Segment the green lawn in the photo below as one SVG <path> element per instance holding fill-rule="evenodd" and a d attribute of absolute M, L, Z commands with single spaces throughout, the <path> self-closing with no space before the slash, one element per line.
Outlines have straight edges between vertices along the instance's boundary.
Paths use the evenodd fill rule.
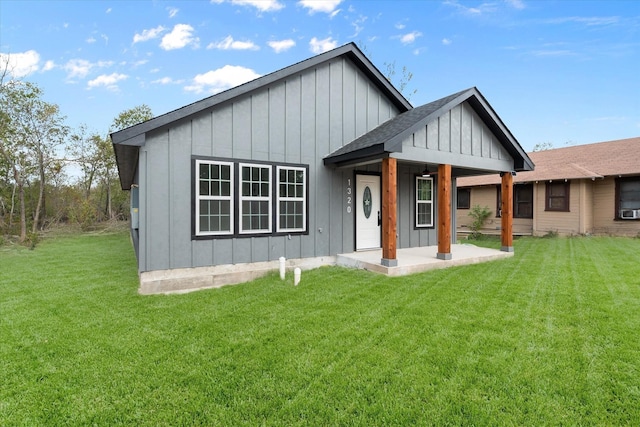
<path fill-rule="evenodd" d="M 608 238 L 523 238 L 515 241 L 516 256 L 511 259 L 390 279 L 367 272 L 329 267 L 303 273 L 301 285 L 293 287 L 291 274 L 282 283 L 276 274 L 247 284 L 180 295 L 138 296 L 134 256 L 126 233 L 59 237 L 43 241 L 35 250 L 0 247 L 0 425 L 223 425 L 626 425 L 640 425 L 640 239 Z"/>

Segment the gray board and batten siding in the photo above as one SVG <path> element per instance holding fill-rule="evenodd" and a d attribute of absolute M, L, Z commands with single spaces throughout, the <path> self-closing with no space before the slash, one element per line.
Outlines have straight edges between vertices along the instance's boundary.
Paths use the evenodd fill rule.
<path fill-rule="evenodd" d="M 145 144 L 140 148 L 138 177 L 140 190 L 139 271 L 147 271 L 276 260 L 281 256 L 288 258 L 320 257 L 354 250 L 353 215 L 347 213 L 344 187 L 349 178 L 353 179 L 353 170 L 332 170 L 323 166 L 323 158 L 329 153 L 398 114 L 399 110 L 360 69 L 346 57 L 342 56 L 240 96 L 147 133 Z M 308 235 L 247 237 L 200 240 L 192 240 L 192 214 L 191 175 L 192 156 L 308 165 Z"/>
<path fill-rule="evenodd" d="M 311 259 L 355 251 L 355 216 L 349 193 L 354 191 L 356 174 L 381 174 L 381 158 L 397 157 L 397 248 L 405 248 L 436 245 L 438 228 L 419 228 L 415 226 L 415 181 L 426 165 L 451 164 L 453 177 L 452 206 L 456 203 L 455 177 L 512 170 L 532 170 L 533 164 L 476 87 L 468 89 L 414 109 L 354 44 L 350 43 L 237 87 L 112 134 L 122 189 L 138 188 L 139 226 L 133 233 L 140 272 L 274 261 L 283 256 L 289 259 Z M 286 164 L 305 168 L 307 189 L 307 226 L 304 232 L 244 236 L 236 235 L 203 238 L 194 235 L 195 159 L 275 165 Z M 433 211 L 436 225 L 437 200 L 434 196 Z M 455 230 L 455 215 L 451 215 L 452 230 Z"/>

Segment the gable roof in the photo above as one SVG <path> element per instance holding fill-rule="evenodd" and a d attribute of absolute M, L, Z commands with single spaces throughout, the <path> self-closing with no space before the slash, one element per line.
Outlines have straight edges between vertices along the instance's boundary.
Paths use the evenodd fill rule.
<path fill-rule="evenodd" d="M 134 126 L 112 133 L 111 137 L 116 157 L 122 188 L 128 190 L 133 182 L 137 164 L 139 147 L 144 145 L 146 133 L 162 127 L 242 95 L 296 74 L 342 56 L 349 58 L 360 71 L 364 73 L 377 88 L 388 97 L 391 103 L 401 112 L 409 111 L 412 107 L 408 100 L 394 87 L 353 42 L 347 44 L 284 68 L 251 81 L 159 116 Z"/>
<path fill-rule="evenodd" d="M 360 137 L 338 149 L 324 158 L 325 165 L 335 165 L 352 163 L 370 158 L 379 157 L 390 153 L 402 151 L 402 141 L 446 112 L 465 102 L 469 104 L 496 136 L 500 142 L 514 159 L 516 171 L 532 170 L 535 166 L 520 145 L 477 88 L 472 87 L 400 114 Z"/>
<path fill-rule="evenodd" d="M 533 152 L 529 153 L 530 158 L 536 163 L 536 170 L 519 173 L 514 178 L 514 182 L 529 182 L 568 179 L 595 179 L 609 176 L 640 175 L 640 137 L 602 142 Z M 496 184 L 500 183 L 500 178 L 496 175 L 479 176 L 459 178 L 457 182 L 459 187 Z"/>

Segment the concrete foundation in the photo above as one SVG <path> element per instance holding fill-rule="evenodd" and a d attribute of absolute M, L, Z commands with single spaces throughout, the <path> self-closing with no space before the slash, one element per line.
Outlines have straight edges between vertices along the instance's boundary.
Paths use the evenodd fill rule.
<path fill-rule="evenodd" d="M 273 271 L 279 271 L 279 260 L 272 261 L 229 265 L 163 270 L 140 273 L 140 282 L 139 293 L 145 295 L 169 293 L 184 293 L 203 289 L 218 288 L 222 286 L 242 283 L 257 279 Z M 310 258 L 286 260 L 285 266 L 288 274 L 293 274 L 294 268 L 298 267 L 302 270 L 307 270 L 323 266 L 336 264 L 336 257 L 327 257 Z"/>

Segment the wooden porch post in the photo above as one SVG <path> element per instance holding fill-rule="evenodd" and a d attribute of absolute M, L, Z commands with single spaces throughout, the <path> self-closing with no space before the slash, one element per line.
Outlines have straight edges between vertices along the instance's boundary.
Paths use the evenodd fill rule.
<path fill-rule="evenodd" d="M 394 158 L 384 158 L 382 161 L 382 212 L 381 217 L 382 225 L 382 257 L 381 264 L 388 267 L 397 266 L 396 252 L 397 244 L 396 238 L 397 230 L 397 160 Z"/>
<path fill-rule="evenodd" d="M 437 200 L 438 206 L 437 211 L 438 215 L 437 220 L 438 246 L 437 259 L 448 260 L 452 259 L 451 250 L 451 165 L 447 164 L 440 164 L 438 167 L 437 181 L 438 185 L 437 194 Z"/>
<path fill-rule="evenodd" d="M 512 231 L 513 227 L 513 177 L 511 172 L 502 172 L 501 175 L 502 179 L 501 184 L 501 250 L 507 252 L 513 252 L 513 235 Z"/>

